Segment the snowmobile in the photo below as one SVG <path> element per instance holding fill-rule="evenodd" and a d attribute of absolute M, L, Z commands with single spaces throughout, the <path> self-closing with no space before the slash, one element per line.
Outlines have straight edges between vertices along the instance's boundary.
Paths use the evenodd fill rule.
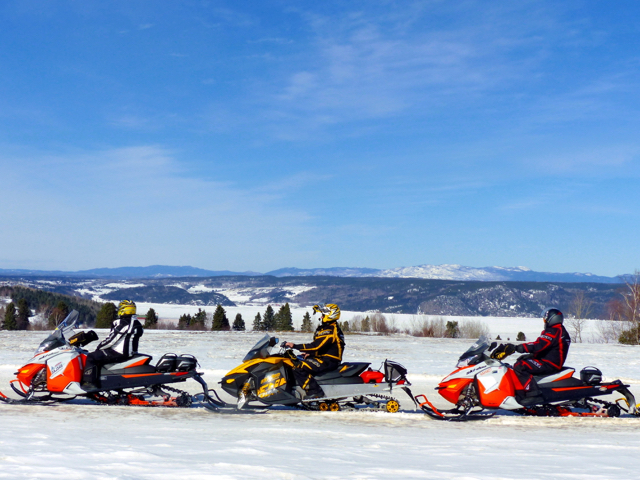
<path fill-rule="evenodd" d="M 383 363 L 383 372 L 370 368 L 370 363 L 358 362 L 343 362 L 336 369 L 314 377 L 326 395 L 320 398 L 306 398 L 306 393 L 296 382 L 292 370 L 294 364 L 303 358 L 296 355 L 292 349 L 287 349 L 284 342 L 278 346 L 278 339 L 265 334 L 250 350 L 244 358 L 242 364 L 227 373 L 220 382 L 222 389 L 237 400 L 238 409 L 250 407 L 249 402 L 259 402 L 263 407 L 279 405 L 296 407 L 305 410 L 331 411 L 352 410 L 365 407 L 394 413 L 399 410 L 399 401 L 391 396 L 394 387 L 400 388 L 407 393 L 413 402 L 413 396 L 408 387 L 410 384 L 406 377 L 407 370 L 398 363 L 388 360 Z"/>
<path fill-rule="evenodd" d="M 447 410 L 439 410 L 423 395 L 417 395 L 415 399 L 418 406 L 432 418 L 440 420 L 469 420 L 487 418 L 493 416 L 499 408 L 525 415 L 550 416 L 581 416 L 618 417 L 623 411 L 640 417 L 640 406 L 636 406 L 634 396 L 621 381 L 602 382 L 602 373 L 595 367 L 585 367 L 580 373 L 580 379 L 574 376 L 575 368 L 565 367 L 556 373 L 534 377 L 540 390 L 540 395 L 533 397 L 527 397 L 517 392 L 515 387 L 519 382 L 511 365 L 492 358 L 489 353 L 496 346 L 486 336 L 482 336 L 459 358 L 456 370 L 444 378 L 436 388 L 440 395 L 453 404 L 455 408 Z M 614 403 L 597 398 L 610 395 L 618 392 L 624 396 Z"/>
<path fill-rule="evenodd" d="M 88 352 L 82 348 L 98 338 L 94 331 L 75 333 L 73 329 L 78 319 L 78 312 L 73 310 L 39 346 L 31 359 L 16 372 L 16 378 L 9 384 L 20 400 L 12 399 L 0 392 L 0 400 L 6 403 L 43 404 L 72 400 L 77 397 L 84 397 L 100 403 L 120 405 L 187 407 L 192 404 L 193 397 L 185 392 L 169 386 L 192 378 L 202 385 L 204 405 L 214 409 L 225 405 L 220 401 L 212 398 L 201 374 L 196 371 L 198 364 L 196 358 L 191 355 L 166 354 L 153 367 L 151 355 L 137 354 L 126 360 L 105 365 L 101 367 L 99 386 L 85 389 L 81 385 L 84 367 Z"/>

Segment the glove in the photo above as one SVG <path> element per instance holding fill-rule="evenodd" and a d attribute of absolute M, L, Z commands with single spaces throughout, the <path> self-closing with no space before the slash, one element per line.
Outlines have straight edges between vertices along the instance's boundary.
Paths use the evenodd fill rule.
<path fill-rule="evenodd" d="M 515 346 L 511 344 L 500 344 L 491 354 L 491 358 L 494 359 L 501 360 L 514 353 L 515 351 Z"/>

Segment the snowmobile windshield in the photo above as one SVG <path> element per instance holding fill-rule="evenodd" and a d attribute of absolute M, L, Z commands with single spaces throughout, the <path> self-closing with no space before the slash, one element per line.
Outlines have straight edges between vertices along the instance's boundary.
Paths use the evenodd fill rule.
<path fill-rule="evenodd" d="M 459 368 L 466 366 L 479 364 L 478 363 L 483 360 L 483 353 L 490 347 L 490 342 L 489 338 L 485 335 L 483 335 L 465 352 L 461 355 L 458 361 L 457 366 Z"/>
<path fill-rule="evenodd" d="M 73 310 L 56 328 L 39 346 L 35 353 L 37 354 L 43 352 L 49 351 L 67 344 L 66 338 L 72 337 L 75 333 L 73 329 L 78 320 L 79 314 L 76 310 Z"/>
<path fill-rule="evenodd" d="M 269 348 L 277 343 L 277 339 L 271 337 L 266 333 L 252 348 L 243 359 L 243 363 L 254 359 L 263 359 L 269 357 Z"/>

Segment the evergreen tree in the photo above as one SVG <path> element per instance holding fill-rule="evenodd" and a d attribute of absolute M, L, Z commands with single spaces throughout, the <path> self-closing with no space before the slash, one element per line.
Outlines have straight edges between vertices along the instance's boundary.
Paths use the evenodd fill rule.
<path fill-rule="evenodd" d="M 158 320 L 159 320 L 157 315 L 154 309 L 150 308 L 147 313 L 144 325 L 144 328 L 157 328 Z"/>
<path fill-rule="evenodd" d="M 235 331 L 244 331 L 246 330 L 245 323 L 240 313 L 237 313 L 237 314 L 233 323 L 233 325 L 232 329 Z"/>
<path fill-rule="evenodd" d="M 274 330 L 275 326 L 274 311 L 270 304 L 268 305 L 263 316 L 262 324 L 263 328 L 263 330 L 270 331 Z"/>
<path fill-rule="evenodd" d="M 253 323 L 252 327 L 253 331 L 262 331 L 263 329 L 261 314 L 258 312 L 255 317 Z"/>
<path fill-rule="evenodd" d="M 303 332 L 308 333 L 313 331 L 313 329 L 310 315 L 308 311 L 306 311 L 303 317 L 301 328 L 301 332 Z"/>
<path fill-rule="evenodd" d="M 69 308 L 67 304 L 63 301 L 59 301 L 56 307 L 52 310 L 48 320 L 48 324 L 50 328 L 54 328 L 63 320 L 68 316 L 69 312 Z"/>
<path fill-rule="evenodd" d="M 204 330 L 205 326 L 206 315 L 206 311 L 202 310 L 199 308 L 197 313 L 193 316 L 192 321 L 192 327 L 197 330 Z"/>
<path fill-rule="evenodd" d="M 459 338 L 460 334 L 458 322 L 456 321 L 447 321 L 446 327 L 446 331 L 445 336 L 448 338 Z"/>
<path fill-rule="evenodd" d="M 361 327 L 361 331 L 364 332 L 369 332 L 371 327 L 371 322 L 369 316 L 366 316 L 365 319 L 362 320 Z"/>
<path fill-rule="evenodd" d="M 348 321 L 343 321 L 341 325 L 341 330 L 342 328 L 343 333 L 350 333 L 350 326 Z"/>
<path fill-rule="evenodd" d="M 17 330 L 16 313 L 15 304 L 11 301 L 6 308 L 4 321 L 3 328 L 6 330 Z"/>
<path fill-rule="evenodd" d="M 108 302 L 103 305 L 101 309 L 98 313 L 96 320 L 95 328 L 105 328 L 110 329 L 112 325 L 113 320 L 117 319 L 117 307 L 112 302 Z"/>
<path fill-rule="evenodd" d="M 211 331 L 226 331 L 230 330 L 230 326 L 229 321 L 226 315 L 226 311 L 224 309 L 221 304 L 218 304 L 214 313 L 213 318 Z"/>
<path fill-rule="evenodd" d="M 178 325 L 178 329 L 183 330 L 189 329 L 192 323 L 192 318 L 190 314 L 184 314 L 179 317 Z"/>
<path fill-rule="evenodd" d="M 30 310 L 29 305 L 27 299 L 21 298 L 18 302 L 18 313 L 16 319 L 16 330 L 27 330 L 29 326 L 29 322 Z"/>
<path fill-rule="evenodd" d="M 293 331 L 292 316 L 289 304 L 287 303 L 282 306 L 277 313 L 274 318 L 274 326 L 275 330 L 280 331 Z"/>

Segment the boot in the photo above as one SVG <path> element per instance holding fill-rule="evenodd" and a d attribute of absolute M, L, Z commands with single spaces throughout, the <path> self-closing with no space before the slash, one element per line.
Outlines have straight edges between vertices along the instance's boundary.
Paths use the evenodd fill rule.
<path fill-rule="evenodd" d="M 325 397 L 325 393 L 324 392 L 320 386 L 316 384 L 316 388 L 308 388 L 305 392 L 305 400 L 324 398 Z"/>
<path fill-rule="evenodd" d="M 96 376 L 94 372 L 97 372 L 98 367 L 94 366 L 86 370 L 83 374 L 81 388 L 87 391 L 94 390 L 98 389 Z"/>
<path fill-rule="evenodd" d="M 303 385 L 303 389 L 305 393 L 305 400 L 321 398 L 325 396 L 324 392 L 315 379 L 312 375 L 309 375 Z"/>

